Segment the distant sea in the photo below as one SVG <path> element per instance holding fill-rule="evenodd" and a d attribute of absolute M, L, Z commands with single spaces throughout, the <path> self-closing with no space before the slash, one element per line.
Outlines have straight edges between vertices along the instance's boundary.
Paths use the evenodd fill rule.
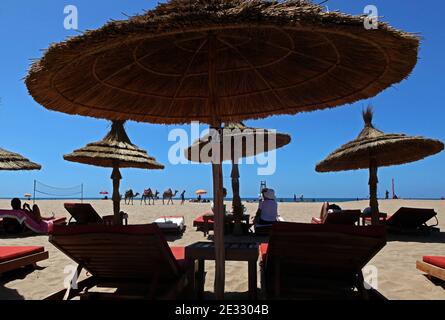
<path fill-rule="evenodd" d="M 296 202 L 293 198 L 277 198 L 277 202 L 287 203 L 291 203 L 295 202 L 299 203 L 303 202 L 308 203 L 321 203 L 325 202 L 336 203 L 357 201 L 364 200 L 369 200 L 366 198 L 305 198 L 302 200 L 298 197 Z M 79 200 L 79 198 L 36 198 L 36 201 L 41 200 L 64 200 L 68 201 L 73 200 Z M 444 200 L 439 198 L 402 198 L 399 200 Z M 242 198 L 243 201 L 250 202 L 254 202 L 258 201 L 258 198 L 248 197 L 246 198 Z M 92 198 L 85 198 L 82 200 L 86 201 L 99 200 L 104 200 L 104 197 L 94 197 Z M 206 198 L 202 197 L 203 200 L 211 200 L 213 199 L 208 197 Z M 141 198 L 135 198 L 134 201 L 141 201 Z M 233 198 L 226 198 L 226 201 L 231 201 Z M 3 197 L 2 200 L 7 200 L 12 198 L 7 198 Z M 28 200 L 28 198 L 20 198 L 23 200 Z M 186 197 L 186 201 L 192 198 Z M 174 200 L 180 200 L 180 198 L 174 198 Z M 110 196 L 107 200 L 111 200 Z M 379 200 L 384 200 L 383 198 Z"/>

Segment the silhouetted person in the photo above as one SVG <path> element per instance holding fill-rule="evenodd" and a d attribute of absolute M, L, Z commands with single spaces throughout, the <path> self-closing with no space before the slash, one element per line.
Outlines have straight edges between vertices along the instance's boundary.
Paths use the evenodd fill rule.
<path fill-rule="evenodd" d="M 185 195 L 186 191 L 184 189 L 180 196 L 181 198 L 181 205 L 184 205 L 185 201 Z"/>
<path fill-rule="evenodd" d="M 13 234 L 17 234 L 23 232 L 24 229 L 22 225 L 16 219 L 12 218 L 3 218 L 3 227 L 6 233 Z M 17 211 L 22 210 L 21 206 L 21 202 L 19 198 L 15 198 L 11 200 L 11 206 L 12 210 Z"/>
<path fill-rule="evenodd" d="M 389 199 L 389 192 L 387 189 L 385 198 L 388 199 Z"/>

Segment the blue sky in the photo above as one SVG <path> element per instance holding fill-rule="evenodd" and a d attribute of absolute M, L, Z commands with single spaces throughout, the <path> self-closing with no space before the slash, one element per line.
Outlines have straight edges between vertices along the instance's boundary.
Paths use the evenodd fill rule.
<path fill-rule="evenodd" d="M 356 137 L 363 126 L 360 110 L 370 102 L 375 108 L 375 126 L 384 131 L 425 136 L 445 140 L 445 131 L 443 126 L 445 93 L 443 76 L 445 69 L 443 31 L 438 25 L 442 21 L 445 4 L 439 1 L 367 0 L 330 0 L 327 4 L 330 9 L 359 15 L 367 4 L 376 4 L 382 17 L 392 25 L 407 31 L 420 33 L 423 37 L 418 64 L 409 79 L 369 100 L 330 110 L 290 116 L 273 117 L 245 123 L 257 127 L 274 128 L 292 135 L 293 143 L 278 152 L 277 172 L 272 176 L 258 177 L 256 166 L 241 165 L 241 193 L 246 197 L 257 195 L 260 180 L 267 180 L 269 186 L 274 187 L 279 197 L 291 197 L 294 193 L 312 197 L 366 197 L 368 193 L 368 171 L 317 174 L 314 169 L 316 163 L 342 144 Z M 79 11 L 79 30 L 98 28 L 110 19 L 122 19 L 125 13 L 131 15 L 154 7 L 157 1 L 137 0 L 66 0 L 1 0 L 0 5 L 0 38 L 2 42 L 0 84 L 0 147 L 17 152 L 43 165 L 43 170 L 31 172 L 0 172 L 0 197 L 22 196 L 26 192 L 32 192 L 33 180 L 36 179 L 50 185 L 65 187 L 84 183 L 86 196 L 97 196 L 100 190 L 111 190 L 110 170 L 66 162 L 61 156 L 90 142 L 100 140 L 106 133 L 109 126 L 108 121 L 68 115 L 49 111 L 36 103 L 28 94 L 22 79 L 26 74 L 31 59 L 41 57 L 43 48 L 77 33 L 63 29 L 64 11 L 65 5 L 76 5 Z M 134 143 L 145 149 L 167 167 L 164 171 L 123 170 L 122 190 L 130 187 L 139 192 L 148 186 L 162 190 L 168 187 L 179 190 L 186 189 L 189 197 L 197 188 L 212 189 L 210 166 L 197 165 L 173 166 L 168 163 L 168 151 L 172 144 L 167 139 L 169 131 L 176 127 L 129 122 L 126 130 Z M 391 187 L 391 179 L 395 177 L 397 192 L 401 197 L 445 197 L 445 152 L 416 163 L 380 169 L 380 196 Z M 230 191 L 230 166 L 224 166 L 225 185 Z"/>

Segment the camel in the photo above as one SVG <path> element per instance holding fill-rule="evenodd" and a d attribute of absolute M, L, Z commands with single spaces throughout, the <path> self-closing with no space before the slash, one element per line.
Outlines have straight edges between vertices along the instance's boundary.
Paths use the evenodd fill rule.
<path fill-rule="evenodd" d="M 167 198 L 167 205 L 171 204 L 170 203 L 170 201 L 172 205 L 174 205 L 173 198 L 177 195 L 178 191 L 179 190 L 175 190 L 174 194 L 171 188 L 170 188 L 164 192 L 163 195 L 163 205 L 165 205 L 165 202 L 164 202 Z"/>
<path fill-rule="evenodd" d="M 141 199 L 141 206 L 143 201 L 145 205 L 147 205 L 146 201 L 148 198 L 148 205 L 151 205 L 151 201 L 153 201 L 153 205 L 155 205 L 155 199 L 156 199 L 155 195 L 152 191 L 150 187 L 149 189 L 145 189 Z M 156 192 L 158 193 L 157 190 Z"/>
<path fill-rule="evenodd" d="M 139 194 L 139 193 L 134 194 L 132 189 L 125 191 L 125 204 L 127 204 L 127 200 L 128 200 L 128 204 L 134 205 L 133 201 L 135 197 L 136 198 Z"/>

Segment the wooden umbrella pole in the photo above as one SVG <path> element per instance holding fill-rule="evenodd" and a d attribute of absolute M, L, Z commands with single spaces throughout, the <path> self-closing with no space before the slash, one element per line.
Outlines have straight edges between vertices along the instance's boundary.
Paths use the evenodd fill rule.
<path fill-rule="evenodd" d="M 113 181 L 113 197 L 112 195 L 113 204 L 114 224 L 117 225 L 122 225 L 122 220 L 120 214 L 120 204 L 121 198 L 119 190 L 120 186 L 120 181 L 122 178 L 118 167 L 114 167 L 113 170 L 111 177 Z"/>
<path fill-rule="evenodd" d="M 214 206 L 213 210 L 215 219 L 214 233 L 215 255 L 215 279 L 214 288 L 216 299 L 220 300 L 224 299 L 225 271 L 225 256 L 224 233 L 223 193 L 223 185 L 222 164 L 220 159 L 217 159 L 216 163 L 212 161 L 213 180 Z M 212 122 L 213 129 L 217 130 L 218 134 L 217 138 L 218 149 L 221 138 L 221 122 L 219 114 L 217 91 L 217 74 L 215 58 L 216 60 L 216 36 L 211 32 L 209 32 L 208 39 L 208 43 L 209 93 L 209 103 L 212 110 L 213 124 Z"/>
<path fill-rule="evenodd" d="M 369 181 L 370 193 L 370 199 L 371 215 L 372 225 L 378 225 L 380 221 L 379 207 L 377 195 L 378 175 L 377 176 L 378 170 L 377 161 L 374 159 L 371 160 L 369 171 L 370 173 Z"/>
<path fill-rule="evenodd" d="M 231 175 L 232 183 L 233 199 L 232 204 L 234 212 L 235 226 L 233 232 L 234 235 L 242 235 L 241 221 L 243 213 L 242 205 L 240 196 L 239 177 L 240 177 L 239 172 L 239 166 L 237 162 L 233 160 L 232 165 L 232 170 Z"/>

